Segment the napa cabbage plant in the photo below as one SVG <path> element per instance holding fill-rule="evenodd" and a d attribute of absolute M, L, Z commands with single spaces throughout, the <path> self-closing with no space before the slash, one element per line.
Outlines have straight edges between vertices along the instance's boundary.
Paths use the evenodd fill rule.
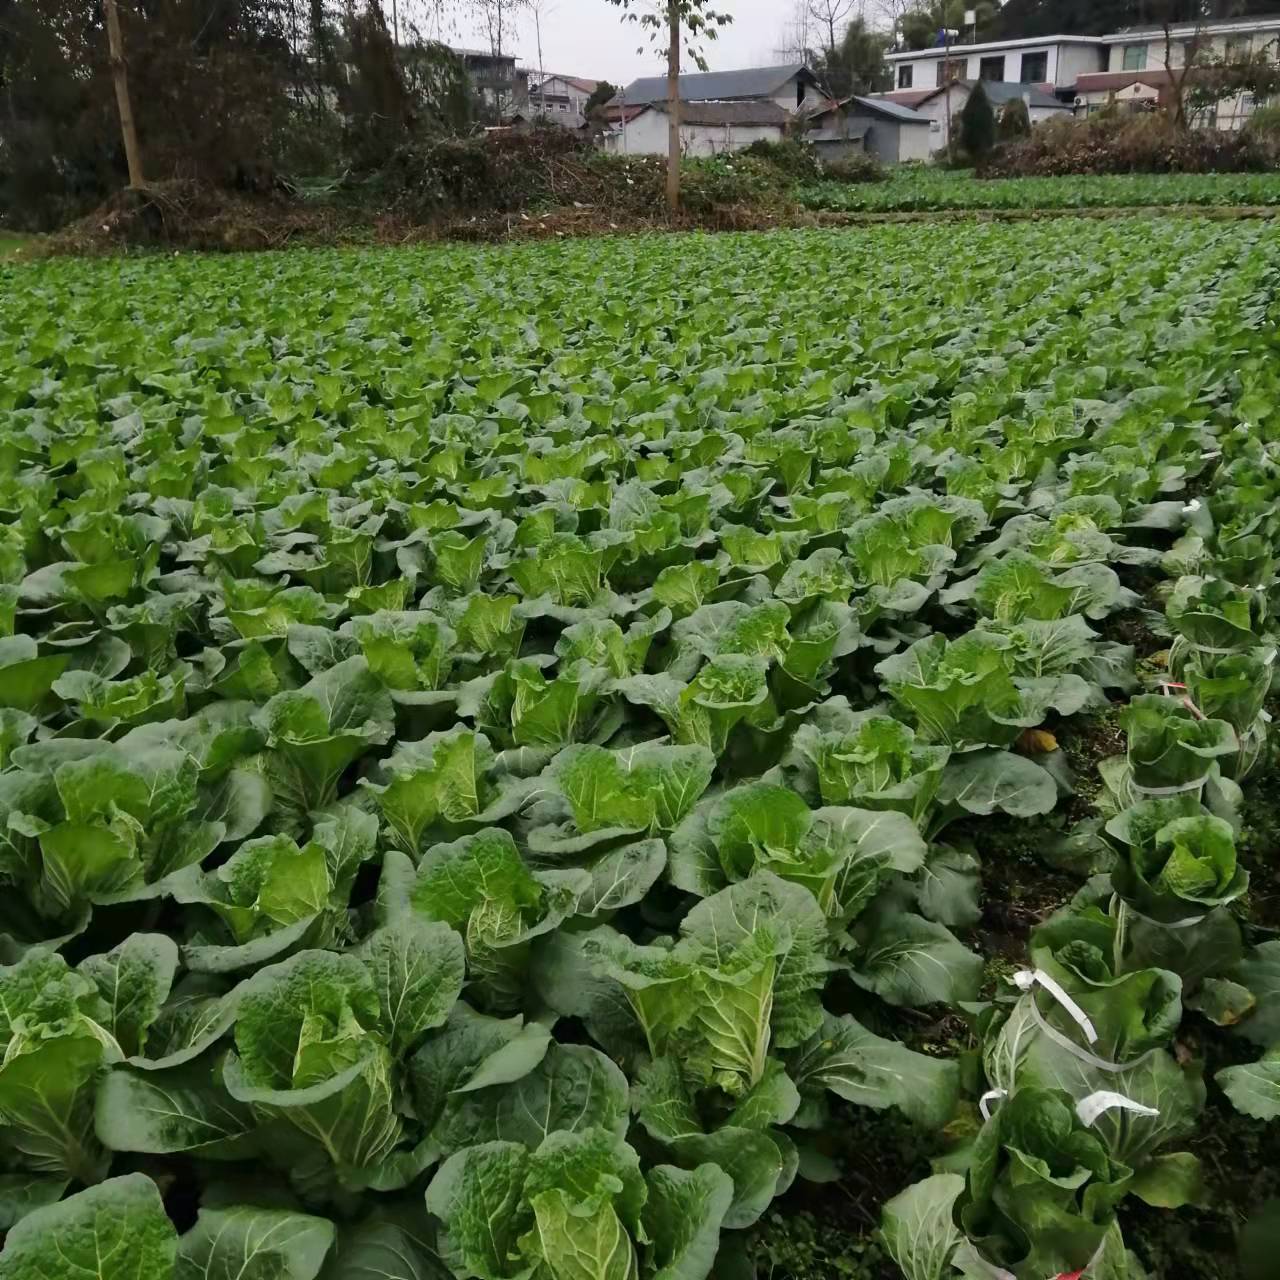
<path fill-rule="evenodd" d="M 915 873 L 925 862 L 925 846 L 912 823 L 903 814 L 838 807 L 813 810 L 794 792 L 784 787 L 757 783 L 738 786 L 699 808 L 670 836 L 670 875 L 675 886 L 705 898 L 761 869 L 808 888 L 833 926 L 843 927 L 859 914 L 890 872 Z"/>
<path fill-rule="evenodd" d="M 1102 1264 L 1125 1275 L 1128 1265 L 1115 1211 L 1131 1186 L 1133 1171 L 1110 1155 L 1063 1094 L 1056 1091 L 1027 1088 L 1008 1098 L 984 1125 L 974 1145 L 967 1175 L 936 1174 L 886 1204 L 881 1228 L 890 1253 L 909 1277 L 942 1276 L 950 1263 L 966 1274 L 987 1274 L 997 1267 L 1020 1280 L 1079 1273 Z"/>
<path fill-rule="evenodd" d="M 972 631 L 952 641 L 938 632 L 916 642 L 903 652 L 884 659 L 875 667 L 891 697 L 915 722 L 922 739 L 960 749 L 1011 745 L 1022 729 L 1039 726 L 1051 709 L 1069 715 L 1088 703 L 1092 692 L 1080 676 L 1066 675 L 1037 678 L 1014 677 L 1011 670 L 1011 641 L 1006 637 L 983 631 Z"/>
<path fill-rule="evenodd" d="M 421 1042 L 425 1032 L 445 1021 L 463 985 L 464 965 L 461 938 L 446 925 L 397 921 L 382 927 L 353 952 L 301 951 L 286 961 L 257 970 L 238 1000 L 234 1028 L 234 1051 L 228 1055 L 221 1074 L 228 1094 L 265 1120 L 279 1120 L 302 1137 L 302 1151 L 351 1185 L 361 1186 L 376 1178 L 393 1185 L 398 1165 L 392 1154 L 408 1138 L 398 1060 Z"/>
<path fill-rule="evenodd" d="M 608 1130 L 554 1131 L 532 1150 L 516 1142 L 498 1140 L 471 1146 L 447 1159 L 427 1189 L 427 1208 L 448 1226 L 442 1242 L 442 1256 L 455 1271 L 487 1280 L 510 1280 L 539 1271 L 560 1280 L 580 1280 L 585 1276 L 616 1280 L 656 1277 L 701 1280 L 709 1271 L 734 1184 L 719 1166 L 707 1162 L 689 1170 L 660 1164 L 642 1173 L 637 1152 Z"/>

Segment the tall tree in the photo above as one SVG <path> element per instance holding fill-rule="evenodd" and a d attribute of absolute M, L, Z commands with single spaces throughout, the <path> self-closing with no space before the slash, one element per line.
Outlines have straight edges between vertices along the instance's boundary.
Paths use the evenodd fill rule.
<path fill-rule="evenodd" d="M 122 33 L 116 0 L 104 0 L 104 6 L 112 73 L 130 186 L 136 189 L 145 186 L 140 149 L 133 113 Z"/>
<path fill-rule="evenodd" d="M 852 95 L 884 91 L 892 87 L 892 79 L 884 57 L 891 41 L 885 33 L 871 29 L 864 18 L 856 17 L 847 22 L 834 49 L 822 52 L 815 60 L 814 69 L 829 94 L 837 99 Z"/>
<path fill-rule="evenodd" d="M 680 211 L 680 111 L 679 80 L 683 32 L 688 32 L 690 59 L 703 71 L 708 66 L 701 50 L 701 41 L 715 39 L 719 28 L 732 23 L 732 16 L 709 7 L 710 0 L 662 0 L 656 10 L 642 0 L 608 0 L 624 11 L 625 18 L 637 24 L 647 36 L 650 43 L 666 43 L 669 129 L 668 135 L 667 199 L 669 212 L 674 216 Z"/>
<path fill-rule="evenodd" d="M 601 80 L 589 96 L 584 106 L 584 114 L 589 116 L 595 111 L 609 102 L 619 93 L 619 87 L 606 80 Z"/>
<path fill-rule="evenodd" d="M 466 0 L 474 16 L 485 32 L 490 52 L 496 60 L 507 56 L 515 32 L 515 25 L 519 12 L 530 9 L 530 0 Z M 500 122 L 514 95 L 515 87 L 514 80 L 508 87 L 499 68 L 495 68 L 492 83 L 488 85 L 494 96 L 494 108 Z"/>
<path fill-rule="evenodd" d="M 997 11 L 995 0 L 920 0 L 904 12 L 899 22 L 899 32 L 907 48 L 918 49 L 933 47 L 939 43 L 939 34 L 946 29 L 960 32 L 958 39 L 967 39 L 972 31 L 964 21 L 966 13 L 971 10 L 976 14 L 975 33 L 984 29 Z"/>
<path fill-rule="evenodd" d="M 960 115 L 960 145 L 965 154 L 975 162 L 979 162 L 988 156 L 995 144 L 997 124 L 992 106 L 982 83 L 978 82 L 972 88 Z M 955 91 L 949 87 L 948 92 Z"/>
<path fill-rule="evenodd" d="M 822 40 L 822 52 L 828 57 L 833 57 L 838 47 L 839 35 L 853 14 L 856 0 L 805 0 L 809 15 Z"/>
<path fill-rule="evenodd" d="M 993 39 L 1031 38 L 1054 34 L 1101 35 L 1131 26 L 1157 27 L 1167 20 L 1179 23 L 1274 14 L 1276 0 L 1007 0 L 984 24 L 982 34 Z"/>

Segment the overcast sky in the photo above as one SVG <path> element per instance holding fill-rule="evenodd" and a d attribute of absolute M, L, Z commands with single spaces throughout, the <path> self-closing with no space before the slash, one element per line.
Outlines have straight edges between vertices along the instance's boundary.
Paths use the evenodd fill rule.
<path fill-rule="evenodd" d="M 646 30 L 623 20 L 623 10 L 606 0 L 544 0 L 542 24 L 542 62 L 547 71 L 624 84 L 637 76 L 658 74 L 665 70 L 665 56 L 649 46 Z M 720 29 L 717 40 L 707 43 L 704 50 L 710 69 L 717 70 L 773 63 L 793 6 L 791 0 L 722 0 L 713 7 L 733 14 L 734 24 Z M 521 64 L 537 71 L 538 61 L 533 21 L 527 13 L 519 15 L 517 39 L 506 47 L 516 54 Z M 489 47 L 485 28 L 461 14 L 454 20 L 457 29 L 450 42 Z"/>

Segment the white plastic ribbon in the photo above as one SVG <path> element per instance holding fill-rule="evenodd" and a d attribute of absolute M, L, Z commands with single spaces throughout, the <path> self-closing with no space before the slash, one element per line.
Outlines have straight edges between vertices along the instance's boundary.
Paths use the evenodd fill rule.
<path fill-rule="evenodd" d="M 1014 982 L 1022 991 L 1030 991 L 1033 986 L 1038 984 L 1047 991 L 1079 1026 L 1090 1044 L 1095 1043 L 1098 1037 L 1094 1025 L 1089 1017 L 1056 980 L 1040 969 L 1020 971 L 1014 974 Z"/>
<path fill-rule="evenodd" d="M 1130 1062 L 1118 1063 L 1105 1059 L 1086 1050 L 1047 1022 L 1032 995 L 1030 1002 L 1031 1016 L 1038 1029 L 1056 1044 L 1084 1063 L 1106 1073 L 1119 1073 L 1133 1069 L 1158 1051 L 1152 1048 Z M 1086 1014 L 1055 980 L 1040 970 L 1026 970 L 1015 974 L 1013 980 L 1021 990 L 1030 993 L 1033 986 L 1041 985 L 1078 1024 L 1091 1045 L 1097 1041 L 1096 1029 Z"/>
<path fill-rule="evenodd" d="M 1113 1109 L 1122 1109 L 1143 1115 L 1152 1116 L 1160 1115 L 1158 1109 L 1138 1102 L 1124 1095 L 1113 1091 L 1102 1090 L 1094 1092 L 1079 1100 L 1076 1105 L 1077 1116 L 1084 1125 L 1091 1127 L 1100 1116 Z"/>
<path fill-rule="evenodd" d="M 1131 1061 L 1124 1063 L 1119 1063 L 1102 1058 L 1084 1049 L 1050 1024 L 1041 1013 L 1033 999 L 1030 1006 L 1032 1019 L 1040 1031 L 1061 1048 L 1085 1064 L 1108 1074 L 1122 1073 L 1136 1068 L 1157 1052 L 1158 1048 L 1152 1048 Z"/>
<path fill-rule="evenodd" d="M 983 1094 L 978 1103 L 980 1113 L 984 1121 L 991 1120 L 990 1102 L 1007 1097 L 1007 1090 L 999 1088 L 993 1088 Z"/>

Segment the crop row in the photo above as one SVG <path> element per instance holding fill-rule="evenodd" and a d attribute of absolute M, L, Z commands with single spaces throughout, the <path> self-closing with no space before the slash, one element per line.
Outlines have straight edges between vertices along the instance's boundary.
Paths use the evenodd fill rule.
<path fill-rule="evenodd" d="M 885 182 L 861 184 L 821 181 L 807 185 L 798 192 L 799 203 L 812 210 L 879 213 L 954 210 L 1011 210 L 1116 209 L 1178 206 L 1269 206 L 1280 204 L 1280 173 L 1204 174 L 1138 174 L 980 179 L 966 172 L 908 167 L 893 172 Z"/>

